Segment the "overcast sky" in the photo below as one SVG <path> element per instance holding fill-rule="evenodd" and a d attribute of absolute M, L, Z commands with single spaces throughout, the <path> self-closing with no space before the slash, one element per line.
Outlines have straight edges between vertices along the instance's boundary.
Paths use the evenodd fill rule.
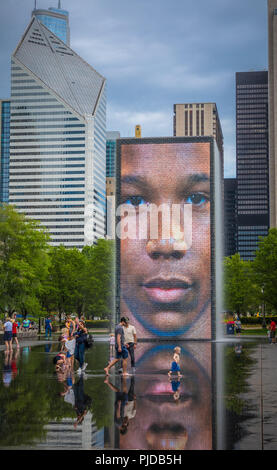
<path fill-rule="evenodd" d="M 267 0 L 61 0 L 62 7 L 70 12 L 71 47 L 107 79 L 107 130 L 119 130 L 122 136 L 134 136 L 134 126 L 141 123 L 143 137 L 173 135 L 173 104 L 188 102 L 216 102 L 223 130 L 225 149 L 225 177 L 235 177 L 235 72 L 267 69 Z M 0 0 L 0 97 L 10 97 L 10 57 L 28 24 L 35 0 Z M 37 8 L 45 8 L 58 5 L 58 0 L 37 0 Z"/>

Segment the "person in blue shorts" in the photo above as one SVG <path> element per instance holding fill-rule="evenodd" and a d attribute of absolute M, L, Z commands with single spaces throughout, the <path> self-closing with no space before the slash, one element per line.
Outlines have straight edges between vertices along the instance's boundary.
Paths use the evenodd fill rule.
<path fill-rule="evenodd" d="M 6 322 L 4 324 L 4 340 L 6 348 L 6 351 L 12 351 L 12 322 L 10 318 L 7 318 Z"/>
<path fill-rule="evenodd" d="M 116 326 L 115 331 L 115 359 L 112 360 L 104 370 L 107 376 L 109 373 L 110 368 L 114 366 L 118 361 L 122 360 L 123 376 L 127 376 L 127 365 L 128 351 L 125 345 L 125 342 L 123 326 L 127 327 L 127 320 L 124 316 L 120 319 L 120 323 Z"/>
<path fill-rule="evenodd" d="M 178 377 L 181 377 L 180 368 L 180 364 L 179 366 L 180 360 L 181 347 L 176 347 L 174 348 L 173 361 L 171 365 L 171 369 L 168 373 L 168 374 L 170 378 L 172 374 L 176 374 L 177 372 Z"/>

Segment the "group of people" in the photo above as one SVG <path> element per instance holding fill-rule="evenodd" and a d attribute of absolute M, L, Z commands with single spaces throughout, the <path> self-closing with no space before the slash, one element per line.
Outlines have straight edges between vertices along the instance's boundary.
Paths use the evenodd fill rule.
<path fill-rule="evenodd" d="M 78 362 L 79 366 L 77 373 L 80 374 L 85 371 L 87 364 L 85 361 L 85 351 L 88 332 L 85 325 L 85 321 L 83 317 L 80 320 L 77 316 L 74 320 L 71 316 L 66 316 L 65 326 L 62 330 L 59 339 L 61 347 L 60 348 L 60 352 L 54 357 L 53 361 L 55 365 L 56 371 L 70 370 L 74 370 L 74 359 Z"/>
<path fill-rule="evenodd" d="M 121 317 L 119 324 L 115 328 L 115 333 L 110 335 L 110 360 L 108 364 L 104 369 L 106 375 L 108 376 L 111 368 L 121 361 L 121 366 L 118 372 L 122 372 L 123 377 L 128 376 L 127 367 L 128 355 L 131 361 L 131 367 L 132 373 L 135 373 L 135 350 L 137 346 L 137 335 L 135 327 L 129 323 L 129 317 Z M 180 360 L 181 348 L 177 346 L 174 348 L 173 355 L 173 359 L 170 370 L 168 374 L 171 379 L 172 374 L 176 374 L 179 378 L 181 377 L 180 364 Z M 113 352 L 115 352 L 115 357 L 113 357 Z M 114 347 L 116 351 L 113 351 Z"/>
<path fill-rule="evenodd" d="M 7 352 L 11 352 L 13 348 L 13 341 L 15 341 L 17 349 L 18 348 L 20 348 L 17 336 L 18 324 L 17 319 L 16 321 L 16 316 L 15 314 L 12 318 L 8 317 L 4 323 L 4 339 L 6 350 Z"/>

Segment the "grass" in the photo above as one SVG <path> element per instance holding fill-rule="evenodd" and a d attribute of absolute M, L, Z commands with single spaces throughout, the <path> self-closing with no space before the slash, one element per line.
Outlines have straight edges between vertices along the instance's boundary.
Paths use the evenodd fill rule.
<path fill-rule="evenodd" d="M 252 335 L 267 336 L 267 329 L 265 328 L 258 327 L 256 328 L 243 328 L 241 332 L 241 335 Z"/>

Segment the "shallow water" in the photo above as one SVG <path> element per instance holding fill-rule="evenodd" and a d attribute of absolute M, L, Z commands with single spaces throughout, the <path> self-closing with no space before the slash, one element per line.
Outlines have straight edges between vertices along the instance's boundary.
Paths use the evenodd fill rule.
<path fill-rule="evenodd" d="M 55 373 L 52 359 L 58 350 L 58 343 L 21 348 L 19 352 L 14 350 L 12 356 L 0 352 L 0 366 L 2 377 L 0 385 L 0 449 L 18 448 L 23 449 L 137 449 L 144 450 L 217 449 L 274 449 L 277 443 L 277 407 L 275 403 L 277 381 L 272 373 L 277 352 L 277 345 L 269 345 L 264 342 L 247 342 L 204 343 L 195 341 L 178 343 L 182 347 L 181 360 L 182 377 L 179 381 L 177 377 L 169 378 L 167 374 L 171 363 L 172 352 L 177 343 L 139 343 L 136 353 L 136 373 L 124 380 L 116 370 L 106 379 L 103 370 L 111 353 L 107 342 L 96 342 L 86 354 L 87 370 L 80 378 L 77 374 Z"/>

